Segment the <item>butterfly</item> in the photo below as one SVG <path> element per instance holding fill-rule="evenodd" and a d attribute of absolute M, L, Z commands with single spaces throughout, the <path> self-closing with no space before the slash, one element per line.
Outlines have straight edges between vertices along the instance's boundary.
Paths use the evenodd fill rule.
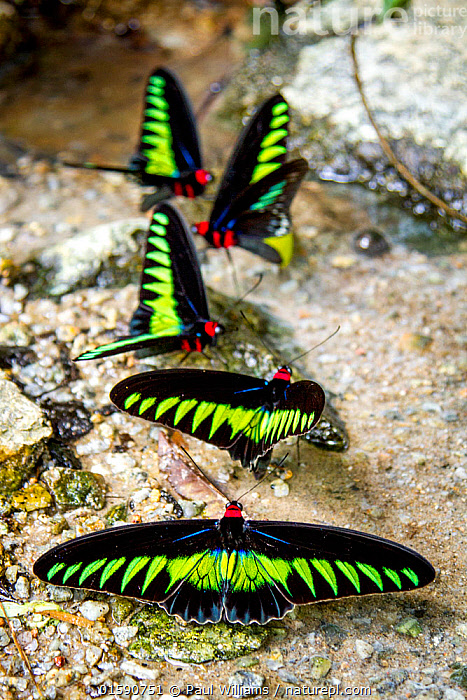
<path fill-rule="evenodd" d="M 287 102 L 280 94 L 276 94 L 264 103 L 255 116 L 245 127 L 231 156 L 217 194 L 209 222 L 205 221 L 195 225 L 194 231 L 203 236 L 212 246 L 228 248 L 237 245 L 259 255 L 272 262 L 286 266 L 290 261 L 293 251 L 293 236 L 290 230 L 290 205 L 308 169 L 305 159 L 297 159 L 286 163 L 288 127 L 289 118 Z"/>
<path fill-rule="evenodd" d="M 81 354 L 75 361 L 95 359 L 149 347 L 157 354 L 179 350 L 201 352 L 206 345 L 215 346 L 218 335 L 224 332 L 223 326 L 210 319 L 204 286 L 195 249 L 185 222 L 171 205 L 162 203 L 154 213 L 148 231 L 140 290 L 140 302 L 130 322 L 130 335 Z"/>
<path fill-rule="evenodd" d="M 352 596 L 414 590 L 434 581 L 435 572 L 431 564 L 414 550 L 380 537 L 343 528 L 313 524 L 244 520 L 240 503 L 233 501 L 227 504 L 223 518 L 216 520 L 186 520 L 128 525 L 95 532 L 57 546 L 40 557 L 34 565 L 34 573 L 39 579 L 55 585 L 89 589 L 133 597 L 158 604 L 169 614 L 200 623 L 224 621 L 245 624 L 256 623 L 264 624 L 273 619 L 280 619 L 296 605 Z"/>
<path fill-rule="evenodd" d="M 232 458 L 241 460 L 243 466 L 251 469 L 257 477 L 263 473 L 275 444 L 289 436 L 306 434 L 318 421 L 325 405 L 324 392 L 320 385 L 312 381 L 302 381 L 291 383 L 291 370 L 287 367 L 281 367 L 270 381 L 242 374 L 217 371 L 190 369 L 155 370 L 138 374 L 121 381 L 110 392 L 111 401 L 120 409 L 130 414 L 174 428 L 209 443 L 228 450 Z"/>
<path fill-rule="evenodd" d="M 135 176 L 141 184 L 160 188 L 158 192 L 150 194 L 143 198 L 141 210 L 146 211 L 161 201 L 175 195 L 193 198 L 203 193 L 207 183 L 212 180 L 211 174 L 203 168 L 198 135 L 192 107 L 184 90 L 177 78 L 168 69 L 156 68 L 150 76 L 147 83 L 139 146 L 137 152 L 130 160 L 128 167 L 124 168 L 116 166 L 97 166 L 91 163 L 85 163 L 83 167 L 129 173 Z"/>

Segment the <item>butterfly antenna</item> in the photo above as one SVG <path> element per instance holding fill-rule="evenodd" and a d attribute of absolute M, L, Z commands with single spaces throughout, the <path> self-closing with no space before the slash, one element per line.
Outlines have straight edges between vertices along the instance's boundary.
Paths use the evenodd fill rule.
<path fill-rule="evenodd" d="M 207 475 L 204 471 L 196 462 L 189 453 L 183 446 L 179 445 L 179 447 L 183 452 L 189 459 L 196 469 L 201 475 L 205 481 L 215 493 L 223 498 L 226 502 L 230 502 L 230 500 L 213 482 Z"/>
<path fill-rule="evenodd" d="M 250 329 L 255 335 L 268 352 L 272 355 L 275 362 L 277 366 L 281 366 L 283 364 L 279 357 L 275 353 L 266 343 L 254 327 L 243 311 L 240 312 L 240 313 Z"/>
<path fill-rule="evenodd" d="M 244 498 L 246 496 L 249 494 L 264 482 L 268 475 L 269 474 L 265 474 L 265 476 L 263 476 L 261 480 L 257 481 L 252 487 L 242 494 L 237 498 L 235 499 L 239 502 L 241 502 Z"/>
<path fill-rule="evenodd" d="M 317 348 L 323 345 L 324 344 L 338 333 L 340 329 L 340 324 L 333 333 L 328 336 L 322 341 L 317 344 L 308 350 L 299 355 L 291 360 L 291 361 L 287 364 L 292 365 L 298 360 L 305 356 Z"/>

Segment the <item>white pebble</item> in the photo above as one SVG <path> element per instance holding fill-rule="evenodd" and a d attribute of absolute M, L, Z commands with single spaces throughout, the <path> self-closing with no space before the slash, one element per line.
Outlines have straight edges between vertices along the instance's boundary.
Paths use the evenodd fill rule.
<path fill-rule="evenodd" d="M 109 606 L 106 602 L 89 601 L 85 601 L 79 606 L 79 610 L 82 616 L 91 621 L 96 621 L 102 616 L 107 614 L 109 610 Z"/>
<path fill-rule="evenodd" d="M 370 658 L 374 652 L 373 646 L 367 642 L 363 640 L 357 639 L 355 642 L 355 649 L 358 656 L 363 660 Z"/>
<path fill-rule="evenodd" d="M 135 637 L 138 632 L 138 626 L 123 625 L 121 626 L 117 626 L 112 629 L 113 634 L 116 642 L 120 646 L 128 644 L 129 640 Z"/>
<path fill-rule="evenodd" d="M 157 680 L 161 674 L 159 670 L 150 668 L 142 666 L 132 661 L 127 660 L 120 663 L 120 669 L 125 673 L 135 678 L 146 680 Z"/>

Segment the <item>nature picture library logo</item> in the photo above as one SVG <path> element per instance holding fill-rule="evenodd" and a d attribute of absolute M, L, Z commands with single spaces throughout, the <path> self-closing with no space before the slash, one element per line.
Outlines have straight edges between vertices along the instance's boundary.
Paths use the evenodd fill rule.
<path fill-rule="evenodd" d="M 395 7 L 393 3 L 385 1 L 379 14 L 373 6 L 343 6 L 336 3 L 319 0 L 308 7 L 289 7 L 281 14 L 273 7 L 253 7 L 253 35 L 257 36 L 265 32 L 275 35 L 282 34 L 288 36 L 307 35 L 326 36 L 350 34 L 376 20 L 380 24 L 386 21 L 410 26 L 415 34 L 433 36 L 439 35 L 464 37 L 467 29 L 467 6 L 444 3 L 416 3 L 412 6 L 407 6 L 406 0 L 398 0 L 407 7 Z M 392 5 L 386 10 L 387 5 Z"/>

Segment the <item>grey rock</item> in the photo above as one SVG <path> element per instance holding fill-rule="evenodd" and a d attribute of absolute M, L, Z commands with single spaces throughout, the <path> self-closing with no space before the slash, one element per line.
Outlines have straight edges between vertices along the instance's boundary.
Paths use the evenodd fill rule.
<path fill-rule="evenodd" d="M 52 429 L 40 408 L 24 396 L 14 383 L 6 379 L 5 375 L 0 372 L 0 495 L 7 495 L 18 489 L 34 467 L 37 460 L 43 452 L 45 442 L 52 434 Z"/>
<path fill-rule="evenodd" d="M 395 630 L 401 634 L 406 635 L 412 637 L 417 637 L 424 631 L 419 621 L 415 618 L 408 617 L 396 626 Z"/>
<path fill-rule="evenodd" d="M 355 642 L 355 649 L 358 656 L 363 660 L 370 658 L 374 654 L 374 649 L 372 645 L 365 641 L 358 638 Z"/>
<path fill-rule="evenodd" d="M 463 693 L 454 689 L 447 688 L 444 692 L 444 697 L 443 695 L 444 700 L 465 700 L 465 697 Z"/>
<path fill-rule="evenodd" d="M 423 23 L 408 15 L 405 23 L 385 22 L 379 25 L 368 26 L 359 38 L 357 48 L 366 95 L 376 120 L 394 140 L 411 142 L 415 152 L 417 147 L 423 150 L 428 174 L 436 185 L 435 167 L 440 160 L 453 163 L 463 178 L 467 177 L 467 140 L 462 123 L 464 116 L 458 105 L 462 103 L 465 84 L 460 78 L 467 55 L 467 48 L 461 32 L 448 36 L 438 32 L 433 42 L 436 22 L 441 26 L 444 20 L 424 18 L 432 33 L 417 31 Z M 353 77 L 348 52 L 348 36 L 328 37 L 301 50 L 294 82 L 283 89 L 284 96 L 303 117 L 306 122 L 315 124 L 310 149 L 314 161 L 324 164 L 349 152 L 358 157 L 365 145 L 379 149 L 378 140 L 363 108 Z M 331 7 L 339 17 L 354 4 L 344 0 L 336 0 Z M 461 3 L 442 0 L 440 5 L 460 8 Z M 365 153 L 365 158 L 372 159 L 372 154 Z"/>
<path fill-rule="evenodd" d="M 40 264 L 47 270 L 53 270 L 55 274 L 53 285 L 50 291 L 51 295 L 62 295 L 80 285 L 93 282 L 103 265 L 113 257 L 133 254 L 139 249 L 132 235 L 138 230 L 146 231 L 148 223 L 143 216 L 100 225 L 48 248 L 42 252 L 39 258 Z"/>
<path fill-rule="evenodd" d="M 4 628 L 0 626 L 0 647 L 2 648 L 6 646 L 10 643 L 10 638 L 8 634 Z"/>
<path fill-rule="evenodd" d="M 19 576 L 16 582 L 15 587 L 15 591 L 19 598 L 25 599 L 29 598 L 30 588 L 28 579 L 24 576 Z"/>
<path fill-rule="evenodd" d="M 100 660 L 104 651 L 99 647 L 94 645 L 90 645 L 86 648 L 85 655 L 86 663 L 91 667 L 95 666 Z"/>
<path fill-rule="evenodd" d="M 234 687 L 231 692 L 231 697 L 243 697 L 247 695 L 251 696 L 255 694 L 255 689 L 258 689 L 257 693 L 260 693 L 261 689 L 264 685 L 265 681 L 265 677 L 261 674 L 246 670 L 238 670 L 228 678 L 228 684 Z"/>
<path fill-rule="evenodd" d="M 47 587 L 48 594 L 51 600 L 57 603 L 65 602 L 69 600 L 73 599 L 73 593 L 70 589 L 63 587 L 55 586 L 50 583 Z"/>
<path fill-rule="evenodd" d="M 45 481 L 48 489 L 52 495 L 58 508 L 65 510 L 85 506 L 101 509 L 105 504 L 105 484 L 102 476 L 83 470 L 79 471 L 69 468 L 56 467 L 43 473 L 41 478 Z"/>
<path fill-rule="evenodd" d="M 113 634 L 116 642 L 120 646 L 128 644 L 131 639 L 135 637 L 138 632 L 138 626 L 132 625 L 125 625 L 121 626 L 117 626 L 112 629 Z"/>

